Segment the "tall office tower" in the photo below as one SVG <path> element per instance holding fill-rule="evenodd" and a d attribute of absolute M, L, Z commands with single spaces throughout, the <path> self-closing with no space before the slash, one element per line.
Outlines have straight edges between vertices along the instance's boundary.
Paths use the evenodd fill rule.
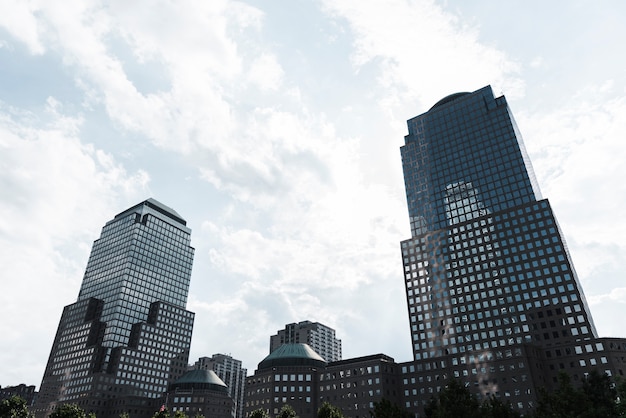
<path fill-rule="evenodd" d="M 194 317 L 186 308 L 194 250 L 190 245 L 190 230 L 183 219 L 173 210 L 151 198 L 120 213 L 103 227 L 100 238 L 95 241 L 87 265 L 77 302 L 64 308 L 43 378 L 37 403 L 34 409 L 38 417 L 47 416 L 58 403 L 76 403 L 88 412 L 95 412 L 98 418 L 116 417 L 123 412 L 132 412 L 131 416 L 151 415 L 153 407 L 171 383 L 186 371 Z"/>
<path fill-rule="evenodd" d="M 472 93 L 453 94 L 439 101 L 427 112 L 408 121 L 408 133 L 401 151 L 412 237 L 401 243 L 414 361 L 403 366 L 406 405 L 418 412 L 431 393 L 440 389 L 446 377 L 458 377 L 466 381 L 469 387 L 485 396 L 500 395 L 522 411 L 535 406 L 537 387 L 553 385 L 559 370 L 564 370 L 579 379 L 595 365 L 610 374 L 614 369 L 606 355 L 620 340 L 598 339 L 595 328 L 565 242 L 548 201 L 542 198 L 520 135 L 505 98 L 494 96 L 489 86 Z"/>
<path fill-rule="evenodd" d="M 242 362 L 228 355 L 220 354 L 215 354 L 211 357 L 202 357 L 194 364 L 193 368 L 203 370 L 211 370 L 227 385 L 228 393 L 235 403 L 234 418 L 243 418 L 244 395 L 247 369 L 242 367 Z"/>
<path fill-rule="evenodd" d="M 341 340 L 335 337 L 335 330 L 318 322 L 302 321 L 298 323 L 287 324 L 284 330 L 277 331 L 277 334 L 270 337 L 270 353 L 284 344 L 293 343 L 306 343 L 317 353 L 328 362 L 337 361 L 342 359 L 342 355 Z"/>

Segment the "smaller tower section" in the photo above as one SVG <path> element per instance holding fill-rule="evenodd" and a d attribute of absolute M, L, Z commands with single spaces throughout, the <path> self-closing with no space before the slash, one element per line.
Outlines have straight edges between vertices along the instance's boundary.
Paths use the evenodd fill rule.
<path fill-rule="evenodd" d="M 243 418 L 244 395 L 247 369 L 243 368 L 240 360 L 235 359 L 229 355 L 221 354 L 215 354 L 211 357 L 202 357 L 197 360 L 192 368 L 198 370 L 207 370 L 212 371 L 225 383 L 229 395 L 233 400 L 235 404 L 233 418 Z"/>
<path fill-rule="evenodd" d="M 308 345 L 326 361 L 330 362 L 342 360 L 342 351 L 341 340 L 337 338 L 334 329 L 318 322 L 312 322 L 307 320 L 296 323 L 287 324 L 284 330 L 277 331 L 277 334 L 270 337 L 270 354 L 284 344 L 298 344 L 303 343 Z"/>

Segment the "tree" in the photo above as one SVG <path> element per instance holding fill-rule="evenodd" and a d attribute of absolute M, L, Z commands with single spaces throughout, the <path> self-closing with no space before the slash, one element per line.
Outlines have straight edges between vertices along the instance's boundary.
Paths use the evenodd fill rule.
<path fill-rule="evenodd" d="M 584 378 L 583 382 L 582 391 L 591 407 L 582 416 L 589 418 L 618 417 L 618 412 L 617 404 L 618 400 L 618 393 L 610 377 L 604 373 L 600 373 L 595 369 L 589 375 Z"/>
<path fill-rule="evenodd" d="M 5 399 L 0 402 L 0 418 L 31 418 L 34 416 L 28 409 L 26 405 L 26 401 L 22 398 L 18 396 L 12 396 L 11 398 Z"/>
<path fill-rule="evenodd" d="M 538 405 L 535 411 L 535 417 L 540 418 L 570 418 L 579 416 L 580 412 L 589 409 L 587 402 L 581 391 L 574 388 L 571 383 L 570 377 L 565 372 L 561 372 L 558 377 L 559 387 L 550 393 L 545 388 L 540 388 L 539 395 Z"/>
<path fill-rule="evenodd" d="M 455 379 L 448 381 L 445 387 L 441 390 L 437 396 L 433 397 L 425 408 L 425 415 L 429 418 L 444 418 L 453 417 L 476 418 L 480 418 L 481 414 L 480 405 L 478 401 L 462 383 Z"/>
<path fill-rule="evenodd" d="M 173 417 L 170 413 L 168 409 L 164 404 L 153 416 L 153 418 L 171 418 L 169 417 L 178 418 L 188 418 L 188 417 L 185 412 L 179 410 L 174 412 Z M 198 415 L 201 416 L 202 418 L 202 415 Z"/>
<path fill-rule="evenodd" d="M 380 402 L 374 402 L 374 407 L 373 411 L 370 411 L 370 415 L 374 418 L 412 418 L 413 414 L 406 410 L 391 402 L 387 399 L 383 398 Z"/>
<path fill-rule="evenodd" d="M 317 412 L 317 418 L 344 418 L 342 411 L 338 407 L 334 406 L 327 402 L 324 402 Z"/>
<path fill-rule="evenodd" d="M 263 409 L 259 408 L 251 412 L 250 417 L 251 418 L 269 418 L 269 414 L 267 413 L 265 409 Z"/>
<path fill-rule="evenodd" d="M 482 402 L 480 409 L 480 413 L 482 417 L 487 418 L 516 418 L 520 417 L 520 413 L 513 409 L 510 403 L 504 403 L 500 400 L 492 396 Z"/>
<path fill-rule="evenodd" d="M 617 393 L 616 410 L 617 416 L 626 418 L 626 379 L 617 379 L 616 389 Z"/>
<path fill-rule="evenodd" d="M 170 414 L 168 408 L 164 405 L 162 405 L 160 409 L 154 414 L 152 418 L 170 418 Z"/>
<path fill-rule="evenodd" d="M 88 416 L 86 413 L 81 407 L 75 404 L 61 404 L 56 407 L 52 413 L 49 418 L 95 418 L 95 415 L 91 412 Z"/>
<path fill-rule="evenodd" d="M 280 409 L 279 413 L 276 418 L 298 418 L 298 417 L 295 410 L 290 405 L 286 404 Z"/>

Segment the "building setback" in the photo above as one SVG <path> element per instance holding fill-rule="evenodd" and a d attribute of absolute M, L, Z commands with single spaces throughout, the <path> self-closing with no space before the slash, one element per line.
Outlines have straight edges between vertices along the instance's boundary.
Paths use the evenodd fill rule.
<path fill-rule="evenodd" d="M 100 238 L 94 242 L 77 301 L 64 308 L 48 361 L 34 409 L 38 417 L 48 416 L 59 403 L 76 403 L 88 412 L 95 412 L 98 418 L 117 417 L 123 412 L 129 412 L 131 416 L 152 416 L 168 386 L 186 371 L 194 318 L 194 314 L 185 309 L 187 300 L 194 250 L 190 245 L 190 230 L 183 219 L 173 210 L 153 199 L 149 199 L 117 215 L 103 227 Z"/>
<path fill-rule="evenodd" d="M 414 360 L 401 366 L 404 406 L 419 415 L 432 395 L 438 392 L 449 378 L 459 378 L 474 392 L 484 397 L 492 395 L 507 401 L 523 413 L 536 407 L 538 388 L 554 386 L 559 370 L 567 371 L 577 381 L 594 368 L 609 374 L 624 374 L 617 359 L 624 355 L 624 339 L 599 339 L 564 239 L 548 200 L 542 198 L 520 135 L 504 96 L 495 98 L 489 86 L 472 93 L 457 93 L 442 99 L 427 112 L 408 121 L 408 133 L 401 151 L 412 237 L 401 243 L 407 303 Z"/>
<path fill-rule="evenodd" d="M 270 337 L 270 353 L 284 344 L 295 343 L 303 343 L 309 345 L 318 354 L 328 362 L 337 361 L 342 359 L 342 351 L 341 340 L 336 338 L 334 329 L 317 322 L 312 322 L 307 320 L 296 323 L 287 324 L 284 330 L 277 331 L 277 334 Z"/>

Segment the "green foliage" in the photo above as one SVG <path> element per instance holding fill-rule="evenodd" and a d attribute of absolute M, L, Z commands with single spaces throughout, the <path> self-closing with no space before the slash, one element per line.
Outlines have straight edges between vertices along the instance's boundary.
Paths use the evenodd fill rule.
<path fill-rule="evenodd" d="M 298 417 L 294 409 L 290 405 L 286 404 L 280 409 L 279 413 L 276 418 L 298 418 Z"/>
<path fill-rule="evenodd" d="M 521 416 L 519 412 L 515 411 L 512 407 L 510 403 L 504 403 L 500 400 L 492 396 L 481 404 L 480 409 L 481 416 L 485 418 L 518 418 Z"/>
<path fill-rule="evenodd" d="M 425 408 L 425 415 L 429 418 L 443 418 L 454 417 L 477 418 L 481 418 L 480 405 L 478 401 L 460 381 L 456 380 L 450 380 L 437 396 L 433 397 Z"/>
<path fill-rule="evenodd" d="M 317 418 L 344 418 L 342 411 L 338 407 L 334 406 L 327 402 L 324 402 L 317 412 Z"/>
<path fill-rule="evenodd" d="M 616 388 L 617 393 L 616 410 L 618 417 L 626 417 L 626 380 L 622 379 L 617 381 Z"/>
<path fill-rule="evenodd" d="M 490 397 L 481 404 L 475 396 L 458 380 L 450 380 L 437 396 L 433 397 L 425 409 L 426 418 L 450 418 L 454 417 L 475 418 L 516 418 L 521 417 L 519 413 L 513 410 L 510 404 L 505 403 L 494 397 Z"/>
<path fill-rule="evenodd" d="M 591 418 L 626 417 L 626 409 L 622 403 L 621 390 L 626 394 L 626 386 L 619 385 L 615 387 L 610 377 L 603 373 L 593 371 L 583 380 L 581 388 L 574 388 L 567 373 L 559 374 L 559 388 L 549 393 L 545 390 L 541 390 L 537 409 L 534 414 L 535 418 Z"/>
<path fill-rule="evenodd" d="M 188 416 L 182 411 L 175 411 L 173 415 L 170 412 L 165 406 L 162 406 L 159 411 L 154 414 L 152 418 L 188 418 Z M 205 418 L 201 415 L 196 415 L 196 418 L 200 417 Z M 120 418 L 122 418 L 121 415 Z"/>
<path fill-rule="evenodd" d="M 87 418 L 88 416 L 82 408 L 75 404 L 62 404 L 57 406 L 50 416 L 49 418 Z M 89 418 L 95 418 L 94 414 L 89 414 Z"/>
<path fill-rule="evenodd" d="M 587 418 L 617 417 L 617 391 L 610 377 L 604 373 L 600 373 L 594 370 L 583 380 L 582 392 L 586 398 L 588 403 L 591 407 L 583 416 Z"/>
<path fill-rule="evenodd" d="M 26 405 L 26 401 L 22 398 L 18 396 L 13 396 L 0 402 L 0 418 L 32 418 L 34 415 L 30 413 Z"/>
<path fill-rule="evenodd" d="M 251 418 L 269 418 L 269 415 L 265 409 L 263 409 L 259 408 L 251 412 L 250 417 Z"/>
<path fill-rule="evenodd" d="M 120 414 L 119 417 L 120 418 L 130 418 L 129 414 L 126 412 L 124 412 Z"/>
<path fill-rule="evenodd" d="M 413 414 L 406 410 L 391 402 L 387 399 L 383 398 L 380 402 L 375 402 L 373 411 L 370 411 L 370 415 L 374 418 L 412 418 Z"/>

